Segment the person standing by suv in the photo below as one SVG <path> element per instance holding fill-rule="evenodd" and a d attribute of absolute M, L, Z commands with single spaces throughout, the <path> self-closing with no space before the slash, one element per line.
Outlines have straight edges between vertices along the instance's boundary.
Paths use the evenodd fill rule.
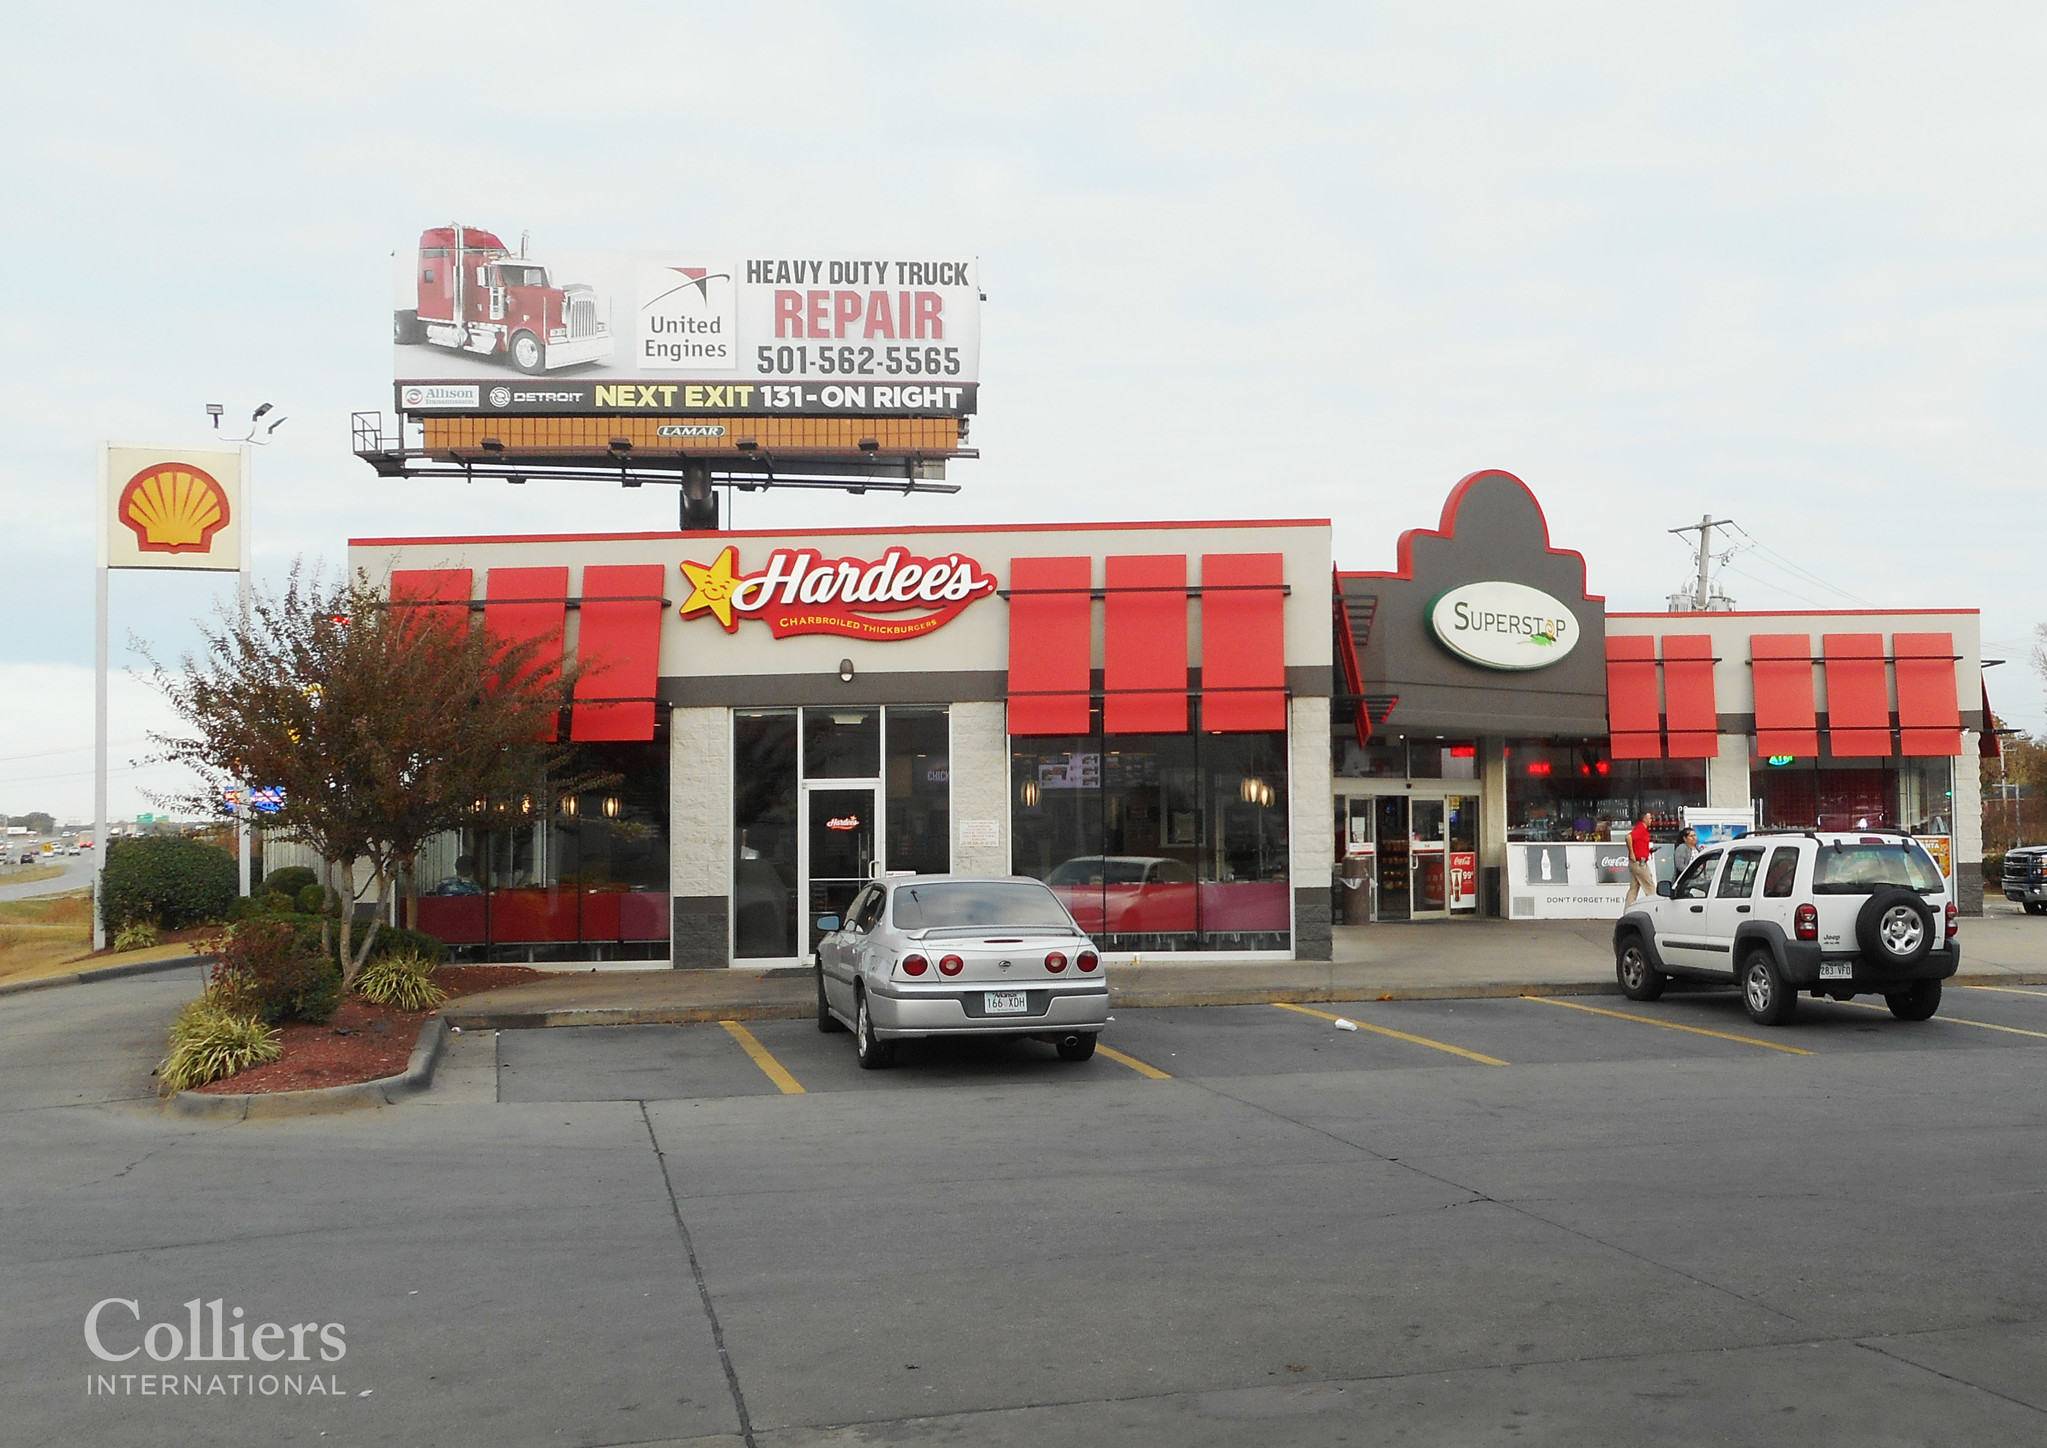
<path fill-rule="evenodd" d="M 1628 836 L 1630 885 L 1623 909 L 1632 907 L 1637 898 L 1645 894 L 1653 897 L 1657 894 L 1653 862 L 1653 845 L 1650 832 L 1651 813 L 1644 810 Z"/>

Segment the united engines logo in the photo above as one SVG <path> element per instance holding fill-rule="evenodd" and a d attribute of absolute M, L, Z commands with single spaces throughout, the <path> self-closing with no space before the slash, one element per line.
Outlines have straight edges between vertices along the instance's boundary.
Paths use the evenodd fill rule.
<path fill-rule="evenodd" d="M 205 553 L 211 550 L 213 539 L 230 521 L 230 509 L 225 490 L 214 477 L 193 464 L 169 463 L 151 467 L 135 475 L 120 493 L 116 517 L 134 532 L 139 551 L 157 553 Z"/>
<path fill-rule="evenodd" d="M 710 265 L 643 266 L 640 276 L 640 295 L 646 298 L 638 309 L 637 364 L 643 368 L 731 369 L 737 365 L 737 327 L 736 292 L 731 270 Z"/>
<path fill-rule="evenodd" d="M 776 549 L 765 569 L 741 575 L 736 547 L 728 545 L 711 565 L 686 560 L 679 565 L 693 589 L 678 611 L 684 619 L 710 614 L 730 634 L 747 617 L 767 623 L 776 638 L 805 634 L 830 634 L 879 642 L 919 637 L 947 624 L 976 599 L 995 592 L 997 580 L 982 571 L 977 560 L 955 553 L 939 558 L 916 557 L 903 548 L 890 548 L 881 559 L 823 558 L 814 550 Z"/>

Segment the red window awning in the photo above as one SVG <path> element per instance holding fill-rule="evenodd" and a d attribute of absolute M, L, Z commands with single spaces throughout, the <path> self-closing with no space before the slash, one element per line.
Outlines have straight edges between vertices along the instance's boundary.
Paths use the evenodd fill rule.
<path fill-rule="evenodd" d="M 662 565 L 589 565 L 583 569 L 576 679 L 570 738 L 580 742 L 650 740 L 654 734 L 660 629 L 665 605 L 662 589 L 667 575 Z"/>
<path fill-rule="evenodd" d="M 1104 733 L 1185 733 L 1188 729 L 1188 614 L 1186 555 L 1126 555 L 1107 558 L 1104 657 Z"/>
<path fill-rule="evenodd" d="M 1759 755 L 1816 756 L 1819 750 L 1810 639 L 1808 634 L 1751 635 L 1750 644 L 1755 712 L 1756 748 Z"/>
<path fill-rule="evenodd" d="M 1084 557 L 1015 558 L 1011 563 L 1008 695 L 1008 732 L 1014 736 L 1087 734 L 1091 731 L 1090 700 L 1092 657 L 1091 559 Z"/>
<path fill-rule="evenodd" d="M 1827 634 L 1821 639 L 1827 687 L 1830 752 L 1844 758 L 1888 757 L 1891 752 L 1890 713 L 1882 634 Z"/>
<path fill-rule="evenodd" d="M 1369 709 L 1364 699 L 1361 665 L 1357 654 L 1357 645 L 1339 575 L 1333 572 L 1334 587 L 1332 620 L 1337 660 L 1343 679 L 1344 692 L 1356 700 L 1353 715 L 1354 734 L 1361 747 L 1368 744 L 1373 732 Z"/>
<path fill-rule="evenodd" d="M 1655 660 L 1655 639 L 1650 636 L 1620 636 L 1609 634 L 1606 640 L 1609 723 L 1611 756 L 1616 759 L 1654 759 L 1662 756 L 1660 705 Z"/>
<path fill-rule="evenodd" d="M 1202 668 L 1202 728 L 1209 732 L 1285 731 L 1286 725 L 1284 641 L 1284 556 L 1278 553 L 1203 555 L 1201 560 Z"/>
<path fill-rule="evenodd" d="M 1961 731 L 1954 641 L 1951 633 L 1895 633 L 1893 639 L 1902 755 L 1913 757 L 1953 757 L 1961 752 Z"/>
<path fill-rule="evenodd" d="M 528 676 L 547 683 L 559 678 L 561 668 L 569 577 L 568 567 L 493 568 L 486 577 L 485 627 L 499 646 L 500 659 L 506 650 L 530 645 L 532 652 L 525 669 Z M 552 742 L 559 731 L 551 724 L 541 737 Z"/>
<path fill-rule="evenodd" d="M 2002 759 L 2001 737 L 1997 730 L 1988 694 L 1987 681 L 1982 683 L 1982 728 L 1979 734 L 1979 758 L 1991 760 Z"/>
<path fill-rule="evenodd" d="M 1715 691 L 1713 642 L 1710 635 L 1665 635 L 1661 641 L 1663 661 L 1663 687 L 1669 757 L 1689 759 L 1712 758 L 1718 755 L 1718 717 Z"/>
<path fill-rule="evenodd" d="M 390 596 L 393 603 L 404 607 L 408 618 L 431 626 L 466 627 L 473 587 L 473 574 L 471 569 L 430 569 L 426 570 L 393 570 L 390 576 Z"/>

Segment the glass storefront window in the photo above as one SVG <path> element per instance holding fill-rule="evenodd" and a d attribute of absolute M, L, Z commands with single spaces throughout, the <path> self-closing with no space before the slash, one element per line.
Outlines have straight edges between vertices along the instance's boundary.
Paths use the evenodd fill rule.
<path fill-rule="evenodd" d="M 1333 772 L 1339 777 L 1413 779 L 1474 780 L 1478 777 L 1476 741 L 1437 737 L 1407 738 L 1398 735 L 1376 738 L 1362 747 L 1355 739 L 1338 736 L 1334 742 Z"/>
<path fill-rule="evenodd" d="M 1645 808 L 1652 814 L 1652 828 L 1676 838 L 1683 807 L 1707 804 L 1705 760 L 1612 760 L 1604 741 L 1568 742 L 1520 740 L 1508 744 L 1506 765 L 1509 842 L 1607 841 L 1615 829 L 1626 830 Z"/>
<path fill-rule="evenodd" d="M 1087 736 L 1012 739 L 1012 865 L 1017 872 L 1048 881 L 1099 944 L 1116 950 L 1279 950 L 1291 945 L 1285 734 L 1204 735 L 1196 728 L 1185 735 L 1105 736 L 1098 731 Z"/>
<path fill-rule="evenodd" d="M 798 844 L 798 717 L 795 709 L 734 712 L 734 845 L 733 882 L 734 956 L 740 958 L 788 958 L 797 954 Z"/>
<path fill-rule="evenodd" d="M 946 708 L 890 707 L 886 714 L 886 862 L 889 870 L 942 874 L 950 869 L 949 719 Z"/>
<path fill-rule="evenodd" d="M 881 727 L 878 707 L 809 707 L 803 710 L 803 766 L 805 779 L 871 779 L 880 775 Z"/>
<path fill-rule="evenodd" d="M 1751 760 L 1751 780 L 1761 822 L 1766 827 L 1845 829 L 1885 826 L 1919 834 L 1944 835 L 1952 832 L 1952 760 L 1941 758 L 1907 758 L 1835 760 L 1791 759 L 1777 765 L 1758 757 Z"/>

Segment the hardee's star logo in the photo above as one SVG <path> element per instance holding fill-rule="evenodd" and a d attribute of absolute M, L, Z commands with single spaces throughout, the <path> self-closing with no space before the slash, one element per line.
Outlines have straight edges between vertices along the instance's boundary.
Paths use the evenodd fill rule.
<path fill-rule="evenodd" d="M 679 609 L 681 617 L 688 618 L 709 610 L 728 632 L 736 632 L 738 623 L 733 606 L 733 594 L 740 581 L 736 573 L 737 549 L 729 545 L 709 567 L 689 560 L 681 562 L 679 566 L 692 586 L 692 593 Z"/>

